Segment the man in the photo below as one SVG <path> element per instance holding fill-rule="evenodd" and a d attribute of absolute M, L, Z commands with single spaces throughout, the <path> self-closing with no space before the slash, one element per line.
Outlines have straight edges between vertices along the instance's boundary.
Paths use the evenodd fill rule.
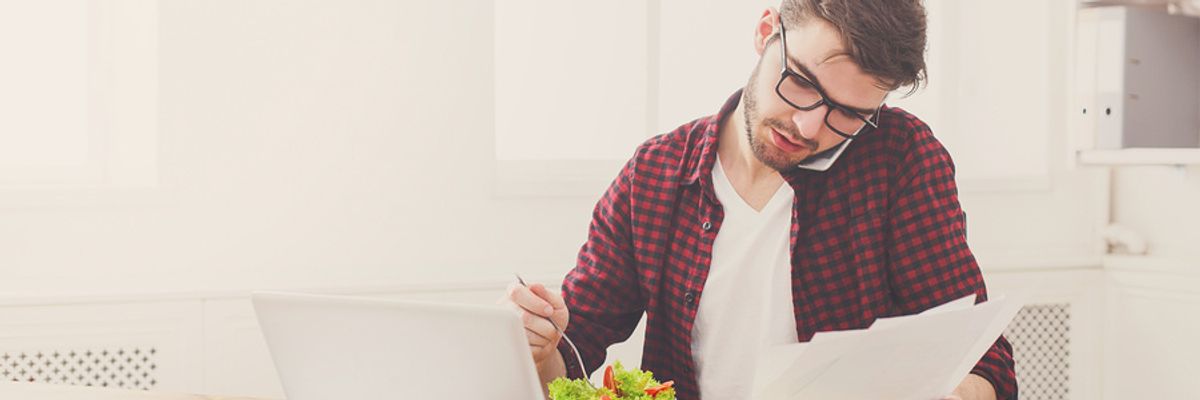
<path fill-rule="evenodd" d="M 550 318 L 574 340 L 589 372 L 601 366 L 608 345 L 627 339 L 645 312 L 647 325 L 642 367 L 662 380 L 675 380 L 679 399 L 748 399 L 757 358 L 768 345 L 808 341 L 815 332 L 863 328 L 879 317 L 912 314 L 972 293 L 985 300 L 986 290 L 977 265 L 965 241 L 963 214 L 958 202 L 952 160 L 924 123 L 902 110 L 883 105 L 888 92 L 905 86 L 915 90 L 924 80 L 925 12 L 919 0 L 784 0 L 780 10 L 766 9 L 754 29 L 754 46 L 761 58 L 743 90 L 733 95 L 716 115 L 694 121 L 644 143 L 600 200 L 576 266 L 566 277 L 561 298 L 540 285 L 511 287 L 507 299 L 521 309 L 531 350 L 543 382 L 566 375 L 576 379 L 583 374 L 574 354 L 545 316 Z M 1017 392 L 1010 344 L 1001 337 L 950 397 L 965 399 L 1015 399 Z"/>

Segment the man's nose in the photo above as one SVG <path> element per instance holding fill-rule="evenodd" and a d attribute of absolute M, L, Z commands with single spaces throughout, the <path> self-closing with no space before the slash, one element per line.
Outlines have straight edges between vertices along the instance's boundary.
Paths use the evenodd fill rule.
<path fill-rule="evenodd" d="M 792 119 L 795 125 L 799 130 L 802 137 L 811 140 L 816 140 L 820 131 L 824 124 L 825 115 L 827 110 L 826 105 L 822 105 L 812 110 L 796 110 L 792 115 Z"/>

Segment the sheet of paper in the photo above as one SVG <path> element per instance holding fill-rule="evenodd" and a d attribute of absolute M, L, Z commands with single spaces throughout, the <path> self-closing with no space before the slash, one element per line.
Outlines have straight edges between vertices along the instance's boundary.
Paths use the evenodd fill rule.
<path fill-rule="evenodd" d="M 755 379 L 756 385 L 767 386 L 767 382 L 774 382 L 780 378 L 789 368 L 792 364 L 801 357 L 809 343 L 799 343 L 775 346 L 770 347 L 760 358 L 757 363 Z"/>
<path fill-rule="evenodd" d="M 924 400 L 940 398 L 951 391 L 986 351 L 1020 308 L 1021 303 L 998 298 L 976 305 L 973 296 L 948 303 L 936 311 L 892 319 L 864 330 L 824 333 L 816 335 L 802 351 L 772 357 L 771 365 L 762 364 L 759 368 L 766 369 L 787 365 L 786 370 L 761 372 L 762 380 L 756 380 L 756 398 L 765 400 L 807 398 L 874 399 L 878 398 Z M 797 357 L 789 363 L 779 359 L 789 355 Z"/>
<path fill-rule="evenodd" d="M 983 332 L 948 379 L 939 389 L 942 393 L 949 393 L 969 374 L 971 370 L 986 353 L 1032 295 L 1032 288 L 1025 291 L 1011 293 L 1007 296 L 1001 296 L 996 300 L 1005 299 L 998 307 L 997 316 L 993 318 Z M 989 300 L 983 304 L 993 302 Z"/>
<path fill-rule="evenodd" d="M 810 381 L 817 378 L 839 358 L 844 354 L 852 350 L 860 341 L 866 337 L 866 330 L 854 330 L 823 333 L 813 338 L 796 358 L 780 360 L 772 356 L 774 365 L 782 365 L 783 368 L 773 373 L 767 372 L 760 372 L 758 376 L 771 376 L 771 379 L 755 381 L 756 393 L 752 398 L 757 399 L 794 399 L 793 391 L 795 387 L 807 385 Z M 770 367 L 760 363 L 758 367 L 760 371 Z"/>
<path fill-rule="evenodd" d="M 934 307 L 917 314 L 920 315 L 927 315 L 950 311 L 955 311 L 965 309 L 975 305 L 976 295 L 972 294 Z"/>
<path fill-rule="evenodd" d="M 926 310 L 918 314 L 905 316 L 889 317 L 876 319 L 871 327 L 876 329 L 889 327 L 903 322 L 921 315 L 930 315 L 944 312 L 962 310 L 973 306 L 975 303 L 976 296 L 973 294 L 960 298 Z"/>

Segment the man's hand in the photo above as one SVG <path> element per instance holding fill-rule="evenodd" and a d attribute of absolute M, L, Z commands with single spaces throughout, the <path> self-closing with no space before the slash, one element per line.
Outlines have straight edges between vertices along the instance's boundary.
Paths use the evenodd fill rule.
<path fill-rule="evenodd" d="M 528 287 L 513 282 L 508 288 L 506 295 L 500 298 L 499 303 L 509 305 L 520 314 L 532 355 L 544 385 L 555 378 L 565 375 L 565 365 L 557 349 L 561 336 L 558 331 L 546 318 L 550 318 L 560 327 L 565 330 L 569 322 L 569 314 L 563 298 L 559 295 L 548 290 L 541 284 L 534 283 Z"/>
<path fill-rule="evenodd" d="M 989 381 L 978 375 L 973 374 L 969 374 L 954 391 L 951 395 L 943 398 L 942 400 L 996 400 L 996 393 L 994 387 Z"/>

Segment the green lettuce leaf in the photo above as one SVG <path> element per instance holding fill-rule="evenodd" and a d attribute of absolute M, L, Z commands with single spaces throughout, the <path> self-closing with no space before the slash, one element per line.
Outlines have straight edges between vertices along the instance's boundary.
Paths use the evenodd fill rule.
<path fill-rule="evenodd" d="M 652 372 L 635 369 L 626 370 L 618 360 L 614 365 L 614 379 L 621 397 L 604 388 L 593 388 L 585 379 L 574 379 L 558 378 L 548 385 L 550 400 L 599 400 L 603 395 L 607 395 L 612 400 L 675 400 L 675 392 L 673 387 L 665 389 L 652 396 L 645 394 L 646 389 L 660 385 L 658 381 L 653 378 Z"/>

